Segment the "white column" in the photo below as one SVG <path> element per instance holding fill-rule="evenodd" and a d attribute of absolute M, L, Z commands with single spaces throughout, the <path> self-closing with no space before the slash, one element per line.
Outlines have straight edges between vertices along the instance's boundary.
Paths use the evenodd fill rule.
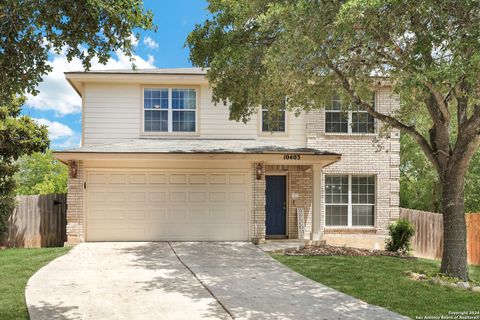
<path fill-rule="evenodd" d="M 312 197 L 312 231 L 311 240 L 321 240 L 321 174 L 322 166 L 319 164 L 314 164 L 312 167 L 313 174 Z"/>

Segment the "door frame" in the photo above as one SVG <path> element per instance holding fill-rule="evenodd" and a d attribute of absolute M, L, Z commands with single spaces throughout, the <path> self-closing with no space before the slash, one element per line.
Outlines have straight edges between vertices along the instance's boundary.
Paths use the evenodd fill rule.
<path fill-rule="evenodd" d="M 289 198 L 290 200 L 289 193 L 289 179 L 288 172 L 282 171 L 270 171 L 272 172 L 265 173 L 265 193 L 267 192 L 266 185 L 266 177 L 269 176 L 285 176 L 285 198 L 286 202 L 285 211 L 285 226 L 286 224 L 285 233 L 287 233 L 283 236 L 270 236 L 266 234 L 266 227 L 265 230 L 265 237 L 271 239 L 288 239 L 289 237 L 289 222 L 288 224 L 289 218 Z M 265 205 L 265 221 L 266 219 L 266 214 L 267 216 L 266 207 L 266 202 Z"/>

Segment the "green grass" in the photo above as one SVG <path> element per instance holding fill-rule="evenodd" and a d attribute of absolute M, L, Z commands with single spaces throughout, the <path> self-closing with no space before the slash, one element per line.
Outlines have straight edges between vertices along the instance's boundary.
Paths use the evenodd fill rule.
<path fill-rule="evenodd" d="M 447 315 L 452 311 L 473 311 L 480 312 L 480 293 L 475 293 L 459 289 L 434 285 L 409 279 L 403 272 L 410 271 L 436 275 L 439 269 L 439 262 L 421 259 L 417 260 L 388 257 L 302 256 L 286 256 L 279 254 L 272 254 L 274 258 L 299 273 L 311 279 L 372 304 L 377 305 L 415 319 L 415 317 Z M 470 266 L 470 278 L 480 284 L 480 266 Z"/>
<path fill-rule="evenodd" d="M 14 249 L 0 250 L 0 319 L 4 320 L 11 319 L 28 319 L 28 314 L 25 302 L 24 292 L 28 279 L 39 269 L 55 258 L 65 254 L 71 248 L 41 248 L 39 249 Z"/>

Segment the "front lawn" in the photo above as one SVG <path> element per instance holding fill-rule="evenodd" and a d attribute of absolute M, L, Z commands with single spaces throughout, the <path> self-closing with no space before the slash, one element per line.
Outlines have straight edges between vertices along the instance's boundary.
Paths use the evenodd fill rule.
<path fill-rule="evenodd" d="M 66 253 L 71 248 L 42 248 L 40 249 L 14 249 L 0 250 L 0 319 L 4 320 L 11 319 L 28 319 L 28 314 L 25 302 L 24 292 L 28 279 L 39 269 L 52 260 Z"/>
<path fill-rule="evenodd" d="M 311 279 L 372 304 L 380 306 L 412 318 L 418 317 L 447 315 L 453 311 L 480 312 L 480 293 L 475 293 L 468 291 L 411 280 L 403 273 L 410 271 L 422 273 L 435 274 L 439 269 L 439 262 L 430 260 L 415 260 L 381 256 L 362 256 L 358 257 L 338 256 L 287 256 L 279 254 L 271 254 L 274 258 L 299 273 Z M 480 266 L 470 268 L 470 278 L 480 284 Z"/>

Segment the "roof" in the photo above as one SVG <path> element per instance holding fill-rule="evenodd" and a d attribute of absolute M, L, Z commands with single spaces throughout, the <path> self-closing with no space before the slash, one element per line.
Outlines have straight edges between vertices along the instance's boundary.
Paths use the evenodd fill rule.
<path fill-rule="evenodd" d="M 105 70 L 73 71 L 64 72 L 64 74 L 147 74 L 170 75 L 205 75 L 208 69 L 190 67 L 192 68 L 161 68 L 139 69 L 115 69 Z"/>
<path fill-rule="evenodd" d="M 255 140 L 201 139 L 149 139 L 145 138 L 141 139 L 126 140 L 109 144 L 89 145 L 74 149 L 58 151 L 55 153 L 128 153 L 189 154 L 261 154 L 284 153 L 294 153 L 316 155 L 340 155 L 338 154 L 311 148 L 301 148 L 292 146 L 278 145 L 268 142 Z"/>

